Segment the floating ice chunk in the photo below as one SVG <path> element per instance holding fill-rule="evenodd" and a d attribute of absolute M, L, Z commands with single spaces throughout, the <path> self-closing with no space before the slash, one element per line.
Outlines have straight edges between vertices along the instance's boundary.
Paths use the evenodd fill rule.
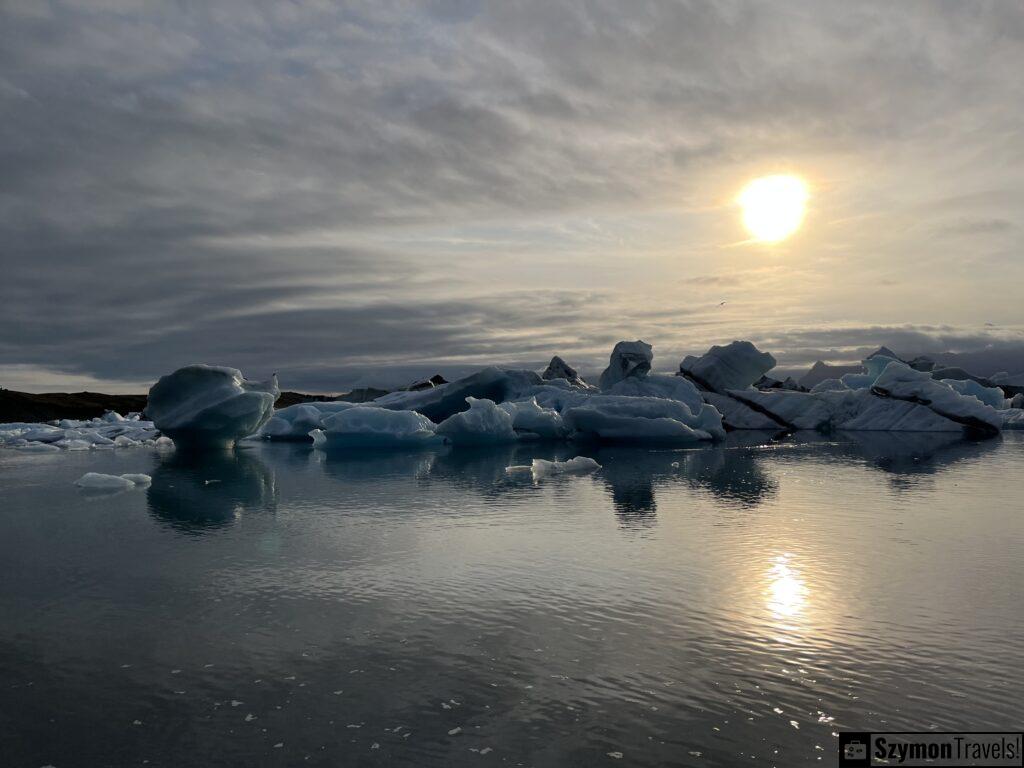
<path fill-rule="evenodd" d="M 706 389 L 721 393 L 734 389 L 742 389 L 750 386 L 777 364 L 772 354 L 760 352 L 750 341 L 734 341 L 725 346 L 713 346 L 702 357 L 688 356 L 680 363 L 680 372 L 691 378 Z"/>
<path fill-rule="evenodd" d="M 471 444 L 493 444 L 513 442 L 517 439 L 512 415 L 490 400 L 467 397 L 466 400 L 469 405 L 469 410 L 454 414 L 443 421 L 437 428 L 437 434 L 442 435 L 454 445 Z"/>
<path fill-rule="evenodd" d="M 411 392 L 395 392 L 381 397 L 373 401 L 374 406 L 395 410 L 415 410 L 437 423 L 467 409 L 467 398 L 485 399 L 498 403 L 530 396 L 529 390 L 543 383 L 540 377 L 535 371 L 487 367 L 467 377 L 426 390 Z"/>
<path fill-rule="evenodd" d="M 148 475 L 113 475 L 91 472 L 86 474 L 74 482 L 77 486 L 88 489 L 111 490 L 128 490 L 138 485 L 147 484 L 152 481 Z"/>
<path fill-rule="evenodd" d="M 542 459 L 532 459 L 531 471 L 534 477 L 541 477 L 554 474 L 589 473 L 601 469 L 601 465 L 594 459 L 582 456 L 578 456 L 565 461 L 550 461 Z"/>
<path fill-rule="evenodd" d="M 545 370 L 541 375 L 541 378 L 546 381 L 558 379 L 562 379 L 567 381 L 574 386 L 585 388 L 589 388 L 589 386 L 579 375 L 577 371 L 566 363 L 563 359 L 558 356 L 554 356 Z"/>
<path fill-rule="evenodd" d="M 274 411 L 273 415 L 260 431 L 261 436 L 274 440 L 285 440 L 308 441 L 310 431 L 323 428 L 323 419 L 328 416 L 355 407 L 361 407 L 361 404 L 342 401 L 326 401 L 301 403 Z"/>
<path fill-rule="evenodd" d="M 928 373 L 917 371 L 900 362 L 891 362 L 876 380 L 871 391 L 882 396 L 923 404 L 942 416 L 985 434 L 997 434 L 1004 420 L 995 409 L 972 396 L 966 396 L 932 378 Z"/>
<path fill-rule="evenodd" d="M 581 437 L 609 441 L 669 443 L 689 443 L 724 438 L 720 412 L 711 407 L 703 406 L 695 414 L 686 403 L 662 398 L 607 395 L 595 395 L 586 399 L 582 404 L 568 408 L 563 414 L 564 422 Z"/>
<path fill-rule="evenodd" d="M 204 365 L 190 365 L 161 378 L 150 390 L 146 412 L 158 429 L 177 442 L 192 444 L 230 444 L 255 433 L 272 415 L 274 403 L 279 393 L 276 376 L 266 383 L 252 383 L 245 380 L 237 369 Z"/>
<path fill-rule="evenodd" d="M 354 448 L 410 448 L 440 444 L 444 442 L 436 433 L 436 425 L 423 415 L 414 411 L 397 411 L 365 405 L 339 410 L 322 418 L 323 429 L 311 430 L 310 436 L 318 447 L 347 449 Z"/>
<path fill-rule="evenodd" d="M 498 407 L 505 411 L 513 418 L 513 428 L 516 433 L 531 433 L 545 439 L 556 439 L 563 438 L 569 433 L 559 412 L 552 408 L 543 408 L 537 403 L 536 399 L 532 397 L 526 400 L 514 401 L 502 403 Z"/>
<path fill-rule="evenodd" d="M 602 391 L 606 391 L 619 382 L 630 377 L 644 377 L 650 372 L 653 358 L 652 346 L 642 341 L 638 340 L 633 342 L 621 341 L 616 344 L 611 353 L 608 366 L 600 375 L 599 386 Z"/>

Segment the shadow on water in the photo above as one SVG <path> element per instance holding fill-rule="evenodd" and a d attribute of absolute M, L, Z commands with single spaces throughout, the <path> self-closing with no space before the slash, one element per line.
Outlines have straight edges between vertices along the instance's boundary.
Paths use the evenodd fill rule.
<path fill-rule="evenodd" d="M 205 452 L 176 450 L 160 459 L 152 472 L 152 482 L 147 491 L 147 500 L 150 513 L 165 525 L 184 533 L 199 534 L 231 525 L 247 511 L 255 509 L 273 511 L 276 506 L 277 494 L 274 471 L 250 450 L 234 448 Z"/>

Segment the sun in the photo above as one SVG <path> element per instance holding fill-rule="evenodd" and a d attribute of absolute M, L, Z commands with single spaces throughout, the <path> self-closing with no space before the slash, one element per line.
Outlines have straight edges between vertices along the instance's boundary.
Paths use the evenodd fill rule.
<path fill-rule="evenodd" d="M 808 193 L 807 185 L 800 178 L 790 175 L 772 175 L 758 178 L 750 182 L 736 199 L 743 211 L 743 223 L 755 240 L 769 243 L 778 242 L 792 235 L 800 226 L 804 217 Z"/>

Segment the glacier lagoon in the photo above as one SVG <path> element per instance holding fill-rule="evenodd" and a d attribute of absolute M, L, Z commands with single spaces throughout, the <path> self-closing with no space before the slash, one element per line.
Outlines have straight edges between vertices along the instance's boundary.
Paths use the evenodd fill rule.
<path fill-rule="evenodd" d="M 251 443 L 198 457 L 163 445 L 122 451 L 0 452 L 0 752 L 11 765 L 289 766 L 294 765 L 816 765 L 835 761 L 835 730 L 1007 730 L 1018 727 L 1024 669 L 1024 524 L 1022 518 L 1024 434 L 972 442 L 952 433 L 798 435 L 777 441 L 757 432 L 734 432 L 720 443 L 677 449 L 521 444 L 379 453 L 324 452 L 304 443 Z M 590 474 L 535 477 L 505 468 L 578 455 L 593 457 L 602 467 Z M 87 473 L 150 475 L 149 483 L 118 492 L 78 488 L 73 482 Z"/>

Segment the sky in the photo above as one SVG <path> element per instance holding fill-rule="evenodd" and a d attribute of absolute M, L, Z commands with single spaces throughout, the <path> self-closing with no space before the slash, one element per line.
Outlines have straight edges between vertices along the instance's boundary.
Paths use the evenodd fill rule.
<path fill-rule="evenodd" d="M 287 389 L 334 392 L 369 383 L 392 386 L 438 370 L 453 376 L 491 363 L 535 367 L 557 354 L 585 371 L 599 370 L 616 340 L 641 338 L 654 345 L 656 369 L 674 370 L 683 355 L 736 339 L 750 339 L 789 369 L 857 359 L 883 343 L 902 353 L 1024 345 L 1022 232 L 1024 208 L 1024 5 L 1001 2 L 623 2 L 430 0 L 419 2 L 80 0 L 3 0 L 0 20 L 0 386 L 38 391 L 79 388 L 137 392 L 180 365 L 196 362 L 236 366 L 252 379 L 277 371 Z M 811 191 L 803 227 L 776 245 L 750 241 L 735 201 L 747 181 L 776 172 L 798 175 Z"/>

